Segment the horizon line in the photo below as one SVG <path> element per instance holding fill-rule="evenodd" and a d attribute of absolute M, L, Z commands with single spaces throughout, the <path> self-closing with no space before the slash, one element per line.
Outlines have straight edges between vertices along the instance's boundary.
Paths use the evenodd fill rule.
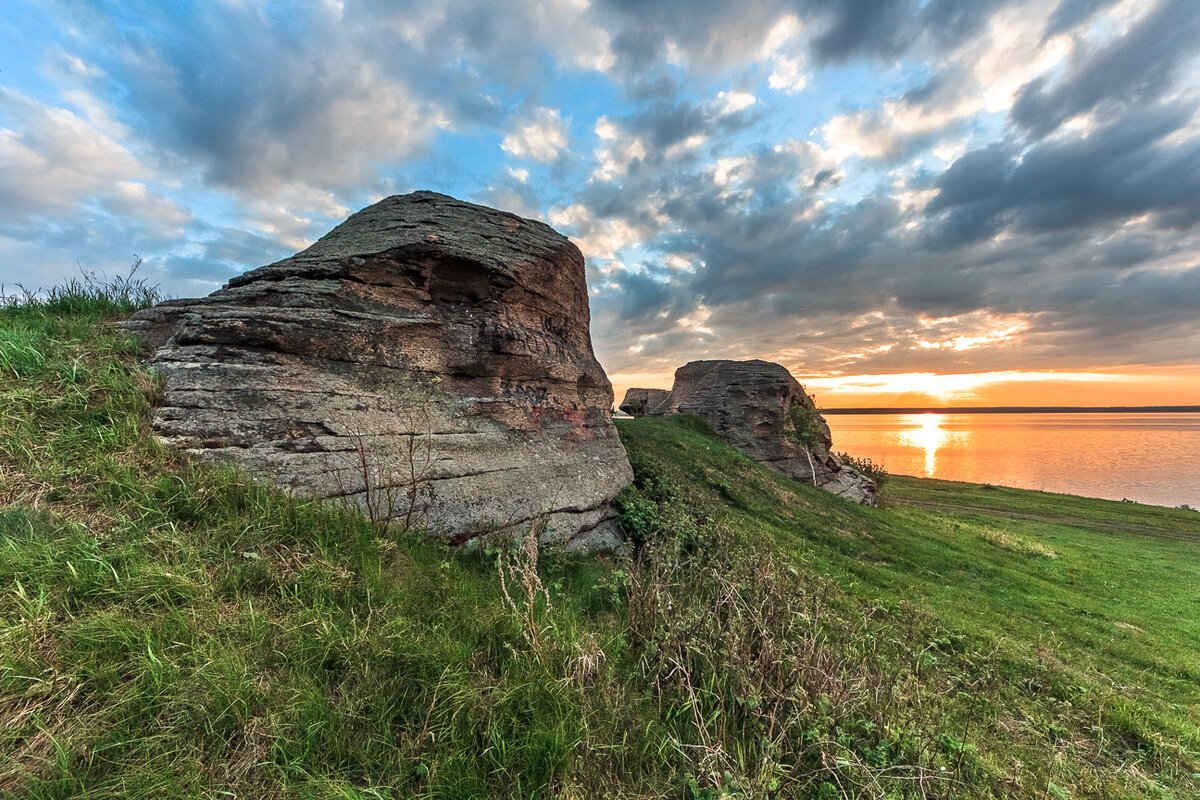
<path fill-rule="evenodd" d="M 969 406 L 865 407 L 819 408 L 821 414 L 906 414 L 929 413 L 1200 413 L 1200 405 L 1161 405 L 1157 406 Z"/>

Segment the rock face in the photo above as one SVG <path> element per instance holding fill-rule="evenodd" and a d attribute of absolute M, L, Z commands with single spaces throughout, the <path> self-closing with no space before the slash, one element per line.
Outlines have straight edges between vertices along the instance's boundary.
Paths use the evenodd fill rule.
<path fill-rule="evenodd" d="M 633 417 L 645 416 L 653 411 L 670 394 L 667 390 L 647 388 L 629 388 L 618 408 Z"/>
<path fill-rule="evenodd" d="M 159 438 L 200 458 L 235 463 L 299 492 L 354 499 L 374 514 L 419 527 L 456 544 L 498 527 L 518 533 L 535 523 L 542 539 L 586 551 L 619 546 L 620 535 L 609 503 L 633 475 L 609 415 L 613 389 L 592 351 L 583 258 L 576 246 L 544 224 L 427 191 L 385 199 L 353 215 L 309 248 L 291 257 L 241 275 L 207 298 L 170 301 L 135 315 L 127 327 L 147 337 L 156 349 L 150 364 L 165 377 L 164 399 L 153 420 Z"/>
<path fill-rule="evenodd" d="M 855 470 L 842 464 L 831 452 L 832 441 L 829 428 L 802 387 L 783 365 L 759 360 L 743 361 L 711 360 L 691 362 L 676 370 L 673 388 L 666 399 L 655 407 L 651 414 L 693 413 L 705 418 L 718 434 L 752 458 L 798 480 L 809 482 L 854 502 L 874 505 L 878 496 L 875 483 Z"/>

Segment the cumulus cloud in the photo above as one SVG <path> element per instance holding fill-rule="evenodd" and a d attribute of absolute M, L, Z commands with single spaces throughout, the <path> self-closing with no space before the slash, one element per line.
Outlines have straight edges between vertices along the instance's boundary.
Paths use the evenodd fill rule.
<path fill-rule="evenodd" d="M 1200 218 L 1194 199 L 1200 195 L 1200 175 L 1194 167 L 1200 157 L 1200 136 L 1190 135 L 1168 142 L 1168 137 L 1188 126 L 1195 110 L 1188 104 L 1161 105 L 1075 135 L 1045 140 L 1027 149 L 1014 144 L 997 144 L 969 153 L 949 167 L 936 181 L 937 195 L 928 206 L 929 214 L 940 215 L 931 235 L 940 238 L 942 246 L 993 237 L 1008 229 L 1028 234 L 1068 228 L 1084 228 L 1148 215 L 1162 227 L 1192 227 Z"/>
<path fill-rule="evenodd" d="M 988 113 L 1008 112 L 1022 87 L 1059 67 L 1071 51 L 1071 38 L 1065 35 L 1044 36 L 1052 8 L 1043 4 L 1015 4 L 971 23 L 978 35 L 944 51 L 936 58 L 938 69 L 928 80 L 897 98 L 885 100 L 876 107 L 835 116 L 822 127 L 825 140 L 842 158 L 854 156 L 896 162 L 924 149 L 935 149 L 945 142 L 959 138 L 977 116 Z"/>
<path fill-rule="evenodd" d="M 754 94 L 746 91 L 730 91 L 726 92 L 720 92 L 717 96 L 717 101 L 720 105 L 722 114 L 734 114 L 750 107 L 757 103 L 758 101 Z"/>
<path fill-rule="evenodd" d="M 520 124 L 502 140 L 501 147 L 504 151 L 516 157 L 545 162 L 554 161 L 569 144 L 567 122 L 561 118 L 557 110 L 548 108 L 538 108 L 529 120 Z"/>
<path fill-rule="evenodd" d="M 111 68 L 130 89 L 130 100 L 136 111 L 149 119 L 156 135 L 179 155 L 200 162 L 210 184 L 246 191 L 305 185 L 342 190 L 363 182 L 376 161 L 409 155 L 426 147 L 434 130 L 447 121 L 435 101 L 422 97 L 383 65 L 355 58 L 355 37 L 336 35 L 346 29 L 329 20 L 309 19 L 313 31 L 326 31 L 300 43 L 290 40 L 289 31 L 252 8 L 209 4 L 187 8 L 161 6 L 160 26 L 142 26 Z M 317 16 L 319 7 L 312 6 L 307 13 Z"/>
<path fill-rule="evenodd" d="M 779 90 L 789 94 L 793 94 L 802 90 L 806 87 L 808 79 L 807 75 L 798 59 L 782 55 L 776 55 L 771 58 L 771 65 L 772 69 L 768 81 L 769 86 L 773 89 Z"/>
<path fill-rule="evenodd" d="M 799 48 L 789 53 L 779 48 L 792 37 L 803 40 L 803 51 L 814 64 L 841 63 L 864 56 L 891 62 L 919 43 L 937 50 L 956 46 L 976 33 L 1000 0 L 978 0 L 969 4 L 951 0 L 855 0 L 833 3 L 822 0 L 766 0 L 750 4 L 733 5 L 717 0 L 698 0 L 689 4 L 686 13 L 681 13 L 678 4 L 662 0 L 600 0 L 595 4 L 594 17 L 607 31 L 616 57 L 613 72 L 631 78 L 662 62 L 679 63 L 697 71 L 720 71 L 776 51 L 793 65 L 779 69 L 783 62 L 776 61 L 777 82 L 795 66 L 794 85 L 799 82 Z"/>
<path fill-rule="evenodd" d="M 601 145 L 594 152 L 596 164 L 591 175 L 591 180 L 610 181 L 626 174 L 633 163 L 648 157 L 648 150 L 641 138 L 623 131 L 619 125 L 610 120 L 605 116 L 601 116 L 596 122 L 595 133 Z"/>
<path fill-rule="evenodd" d="M 146 171 L 127 148 L 104 133 L 88 120 L 65 108 L 48 106 L 20 93 L 0 87 L 0 208 L 7 220 L 25 220 L 34 215 L 69 208 L 94 193 L 111 191 L 117 182 L 145 176 Z"/>
<path fill-rule="evenodd" d="M 1111 112 L 1124 107 L 1149 105 L 1176 88 L 1175 75 L 1183 64 L 1196 58 L 1196 43 L 1200 38 L 1200 6 L 1190 0 L 1161 0 L 1156 4 L 1138 4 L 1132 9 L 1126 3 L 1116 7 L 1108 25 L 1101 27 L 1098 36 L 1105 37 L 1108 27 L 1121 25 L 1123 13 L 1135 15 L 1127 30 L 1097 46 L 1079 48 L 1061 76 L 1040 75 L 1022 88 L 1012 111 L 1013 119 L 1035 136 L 1045 136 L 1073 117 L 1104 107 Z"/>
<path fill-rule="evenodd" d="M 629 217 L 601 217 L 593 213 L 585 206 L 577 203 L 565 208 L 552 208 L 548 216 L 551 225 L 570 232 L 576 244 L 588 258 L 600 261 L 613 261 L 622 250 L 649 239 L 663 219 L 654 220 L 654 215 L 640 219 Z"/>

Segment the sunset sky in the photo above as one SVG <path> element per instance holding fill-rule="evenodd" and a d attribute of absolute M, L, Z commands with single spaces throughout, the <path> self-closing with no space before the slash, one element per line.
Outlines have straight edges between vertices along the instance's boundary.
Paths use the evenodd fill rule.
<path fill-rule="evenodd" d="M 1200 404 L 1200 2 L 1193 0 L 765 0 L 761 2 L 610 0 L 326 0 L 322 2 L 6 2 L 0 35 L 0 284 L 47 287 L 84 269 L 119 275 L 140 255 L 143 275 L 174 296 L 206 295 L 232 276 L 303 248 L 354 211 L 389 194 L 427 188 L 543 220 L 574 239 L 587 258 L 595 349 L 620 394 L 629 385 L 668 387 L 675 367 L 700 358 L 761 358 L 785 364 L 825 406 Z"/>

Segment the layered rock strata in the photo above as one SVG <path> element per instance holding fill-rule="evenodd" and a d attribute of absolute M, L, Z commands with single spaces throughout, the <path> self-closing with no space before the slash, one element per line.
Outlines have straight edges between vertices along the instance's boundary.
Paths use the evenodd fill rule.
<path fill-rule="evenodd" d="M 618 546 L 621 538 L 610 502 L 633 476 L 609 415 L 614 393 L 592 351 L 583 257 L 572 243 L 544 224 L 428 191 L 385 199 L 351 216 L 307 250 L 239 276 L 206 298 L 170 301 L 135 315 L 128 325 L 156 347 L 150 363 L 165 379 L 163 402 L 154 415 L 154 429 L 164 442 L 203 459 L 234 463 L 291 489 L 325 498 L 350 497 L 377 517 L 384 514 L 457 544 L 493 529 L 521 532 L 536 524 L 541 539 L 588 551 Z"/>
<path fill-rule="evenodd" d="M 845 465 L 831 452 L 832 440 L 829 427 L 803 388 L 783 365 L 759 360 L 741 361 L 711 360 L 690 362 L 676 371 L 672 391 L 650 414 L 657 415 L 680 413 L 696 414 L 707 420 L 718 434 L 752 458 L 784 474 L 820 487 L 856 503 L 875 505 L 878 490 L 874 482 L 854 469 Z"/>
<path fill-rule="evenodd" d="M 644 416 L 652 412 L 669 394 L 668 390 L 648 388 L 629 388 L 618 408 L 630 416 L 637 417 Z"/>

